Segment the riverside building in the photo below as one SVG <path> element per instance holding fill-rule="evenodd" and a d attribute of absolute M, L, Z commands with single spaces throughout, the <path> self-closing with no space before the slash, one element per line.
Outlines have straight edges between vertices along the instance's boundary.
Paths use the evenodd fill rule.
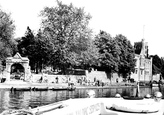
<path fill-rule="evenodd" d="M 136 49 L 135 53 L 137 54 L 135 54 L 136 64 L 134 73 L 131 74 L 131 78 L 135 80 L 133 81 L 139 81 L 150 82 L 152 79 L 152 58 L 149 58 L 148 55 L 148 43 L 144 41 L 146 40 L 142 39 L 141 42 L 138 42 L 134 43 L 134 48 Z M 136 50 L 138 49 L 139 46 L 141 50 Z"/>

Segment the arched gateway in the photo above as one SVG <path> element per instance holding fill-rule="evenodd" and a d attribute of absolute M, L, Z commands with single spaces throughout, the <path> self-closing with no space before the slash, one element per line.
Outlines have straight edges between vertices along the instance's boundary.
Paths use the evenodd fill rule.
<path fill-rule="evenodd" d="M 8 57 L 6 60 L 6 68 L 4 72 L 5 72 L 5 76 L 7 81 L 10 81 L 12 79 L 18 79 L 28 81 L 30 79 L 31 73 L 29 63 L 29 59 L 26 57 L 20 57 L 22 56 L 18 53 L 16 53 L 14 57 Z M 12 76 L 12 73 L 17 73 L 13 75 L 15 76 Z M 18 74 L 19 72 L 19 76 Z"/>

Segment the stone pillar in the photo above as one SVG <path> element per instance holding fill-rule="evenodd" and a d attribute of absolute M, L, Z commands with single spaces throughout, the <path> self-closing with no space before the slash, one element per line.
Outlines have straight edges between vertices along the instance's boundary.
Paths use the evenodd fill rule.
<path fill-rule="evenodd" d="M 29 65 L 26 69 L 26 78 L 27 80 L 31 80 L 31 69 Z"/>
<path fill-rule="evenodd" d="M 10 63 L 6 63 L 6 67 L 5 72 L 6 81 L 10 81 L 10 77 L 11 65 L 13 64 Z"/>
<path fill-rule="evenodd" d="M 25 71 L 24 76 L 25 77 L 24 80 L 27 81 L 28 79 L 29 69 L 28 71 L 29 66 L 28 63 L 24 63 L 22 64 L 24 68 L 24 73 Z"/>

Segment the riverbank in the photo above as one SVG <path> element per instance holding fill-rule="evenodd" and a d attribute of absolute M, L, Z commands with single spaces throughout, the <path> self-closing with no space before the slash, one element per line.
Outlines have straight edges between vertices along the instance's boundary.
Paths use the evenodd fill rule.
<path fill-rule="evenodd" d="M 62 83 L 58 84 L 54 83 L 34 83 L 19 81 L 7 81 L 9 82 L 1 83 L 0 84 L 0 89 L 10 89 L 25 90 L 29 89 L 29 90 L 33 89 L 42 90 L 66 90 L 68 87 L 68 83 Z M 105 86 L 94 86 L 80 85 L 76 84 L 78 85 L 75 85 L 76 89 L 100 89 L 115 88 L 133 87 L 137 87 L 136 83 L 114 83 L 116 84 L 112 84 Z M 144 87 L 151 87 L 149 86 L 141 86 Z"/>

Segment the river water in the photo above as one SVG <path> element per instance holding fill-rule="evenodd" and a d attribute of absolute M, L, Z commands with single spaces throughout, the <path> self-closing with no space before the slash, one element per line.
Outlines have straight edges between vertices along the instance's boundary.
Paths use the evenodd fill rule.
<path fill-rule="evenodd" d="M 2 89 L 0 89 L 0 113 L 5 110 L 10 109 L 18 109 L 31 107 L 32 108 L 60 101 L 72 98 L 84 98 L 86 97 L 86 93 L 88 89 L 77 89 L 74 91 L 50 91 L 52 90 L 46 91 L 18 91 L 12 92 L 8 90 Z M 130 87 L 127 87 L 123 88 L 117 88 L 99 89 L 93 89 L 96 93 L 96 97 L 114 97 L 116 93 L 122 94 L 120 95 L 123 96 L 135 96 L 136 94 L 137 89 L 135 88 Z M 157 88 L 140 88 L 141 97 L 142 96 L 144 96 L 149 93 L 150 94 L 154 94 L 154 92 L 160 90 Z M 163 94 L 164 96 L 164 91 L 161 91 Z"/>

